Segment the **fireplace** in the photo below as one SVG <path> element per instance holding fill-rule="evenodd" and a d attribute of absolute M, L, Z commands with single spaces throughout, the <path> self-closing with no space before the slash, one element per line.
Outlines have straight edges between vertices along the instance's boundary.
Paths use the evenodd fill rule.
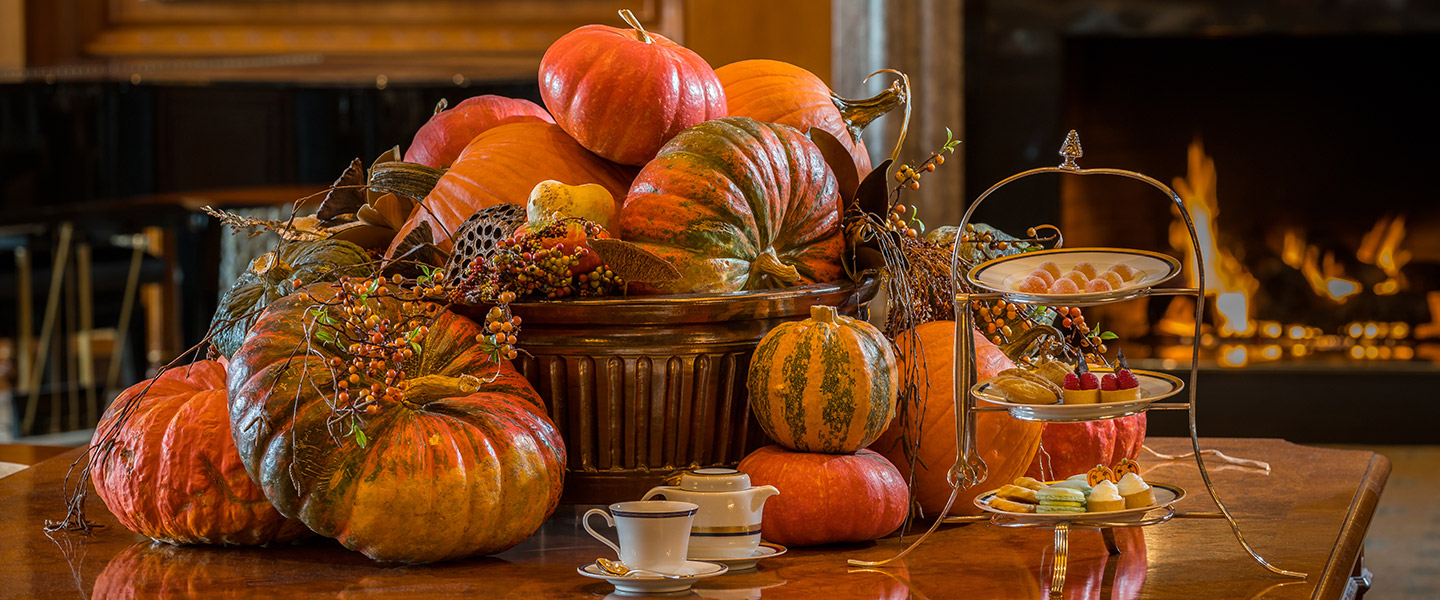
<path fill-rule="evenodd" d="M 1440 53 L 1440 31 L 1308 29 L 1272 15 L 1249 33 L 1220 26 L 1169 27 L 1153 36 L 1114 25 L 1164 22 L 1165 6 L 1117 9 L 1111 22 L 1086 12 L 1070 18 L 1008 6 L 982 18 L 985 33 L 972 49 L 972 70 L 1003 78 L 997 62 L 1049 65 L 1004 81 L 970 81 L 972 112 L 1002 100 L 972 97 L 989 87 L 1005 93 L 1053 94 L 1054 106 L 1035 100 L 1002 110 L 1001 117 L 1027 106 L 1058 125 L 1045 142 L 1046 151 L 1013 170 L 1049 163 L 1065 129 L 1077 128 L 1085 145 L 1081 166 L 1124 168 L 1150 174 L 1180 191 L 1197 222 L 1207 269 L 1207 316 L 1202 325 L 1201 430 L 1207 435 L 1261 435 L 1303 441 L 1434 442 L 1440 439 L 1428 425 L 1440 412 L 1430 400 L 1440 378 L 1440 208 L 1430 176 L 1431 145 L 1440 140 L 1440 116 L 1418 82 L 1416 66 Z M 1188 235 L 1167 202 L 1151 187 L 1115 177 L 1060 177 L 1051 189 L 1033 189 L 1027 198 L 1055 197 L 1035 215 L 1001 211 L 994 219 L 1009 227 L 1047 217 L 1063 226 L 1067 246 L 1116 245 L 1165 252 L 1178 257 L 1190 254 Z M 1194 327 L 1190 299 L 1164 297 L 1096 310 L 1087 318 L 1119 333 L 1127 353 L 1145 367 L 1177 372 L 1188 369 Z M 1152 416 L 1152 433 L 1173 435 L 1184 430 L 1182 419 L 1163 413 Z M 995 132 L 969 123 L 971 156 L 981 157 Z M 976 176 L 1005 159 L 978 158 L 968 179 L 983 188 L 1002 175 Z M 1222 14 L 1226 2 L 1198 3 Z M 1019 148 L 1025 156 L 1037 154 L 1026 141 Z M 1015 45 L 1028 40 L 1030 55 Z"/>

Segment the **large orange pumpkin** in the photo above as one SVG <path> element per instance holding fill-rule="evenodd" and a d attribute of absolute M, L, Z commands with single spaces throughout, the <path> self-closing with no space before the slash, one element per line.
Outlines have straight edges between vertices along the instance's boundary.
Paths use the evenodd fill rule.
<path fill-rule="evenodd" d="M 900 527 L 908 513 L 908 487 L 898 470 L 887 459 L 872 451 L 863 449 L 853 454 L 833 454 L 794 452 L 775 445 L 760 448 L 743 459 L 737 468 L 750 475 L 753 486 L 773 485 L 781 492 L 766 502 L 762 522 L 762 538 L 792 547 L 833 543 L 870 541 L 885 536 Z"/>
<path fill-rule="evenodd" d="M 902 333 L 895 342 L 901 354 L 901 374 L 918 358 L 905 353 L 914 352 L 923 363 L 921 391 L 926 392 L 923 419 L 914 405 L 910 406 L 871 447 L 888 457 L 909 480 L 909 464 L 901 436 L 903 431 L 918 432 L 920 446 L 914 481 L 914 495 L 928 518 L 943 509 L 951 491 L 946 475 L 956 459 L 956 443 L 953 391 L 954 321 L 935 321 Z M 1038 449 L 1042 429 L 1040 423 L 1021 421 L 999 412 L 976 413 L 976 447 L 988 468 L 988 479 L 960 493 L 948 513 L 954 515 L 979 513 L 971 500 L 981 493 L 1001 486 L 1024 474 Z M 974 330 L 978 379 L 985 380 L 1014 365 L 1002 351 Z M 913 339 L 916 350 L 909 350 Z"/>
<path fill-rule="evenodd" d="M 451 250 L 450 236 L 462 222 L 480 209 L 503 203 L 525 205 L 533 188 L 542 181 L 555 180 L 568 185 L 595 183 L 605 187 L 617 201 L 617 209 L 624 198 L 637 171 L 608 161 L 588 151 L 553 123 L 522 122 L 501 125 L 481 133 L 470 142 L 397 234 L 390 250 L 392 256 L 405 235 L 420 223 L 428 223 L 440 249 Z"/>
<path fill-rule="evenodd" d="M 311 533 L 302 523 L 282 517 L 248 475 L 232 440 L 227 404 L 225 364 L 209 360 L 167 370 L 152 381 L 143 381 L 127 389 L 111 404 L 98 424 L 92 445 L 96 446 L 91 473 L 92 483 L 107 507 L 126 528 L 156 540 L 174 544 L 258 545 L 292 540 Z M 113 446 L 107 448 L 102 441 L 113 434 Z M 121 419 L 128 407 L 128 417 Z"/>
<path fill-rule="evenodd" d="M 724 88 L 730 116 L 743 116 L 766 122 L 784 124 L 805 132 L 814 126 L 837 138 L 851 155 L 859 176 L 863 178 L 872 169 L 868 152 L 859 135 L 860 131 L 873 120 L 899 104 L 895 101 L 877 104 L 850 101 L 836 96 L 820 78 L 802 67 L 776 60 L 754 59 L 727 64 L 715 70 Z"/>
<path fill-rule="evenodd" d="M 338 390 L 331 359 L 347 364 L 354 358 L 347 349 L 326 342 L 316 321 L 343 321 L 343 305 L 337 299 L 339 286 L 315 285 L 268 307 L 232 361 L 229 376 L 230 411 L 237 449 L 248 470 L 281 513 L 301 519 L 314 530 L 379 561 L 419 563 L 498 553 L 532 536 L 558 503 L 564 479 L 565 447 L 536 390 L 506 361 L 498 361 L 474 340 L 482 326 L 453 312 L 441 311 L 413 341 L 417 350 L 400 365 L 405 386 L 399 400 L 387 396 L 361 426 L 366 437 L 342 438 L 346 428 L 335 425 L 332 390 Z M 389 292 L 366 300 L 377 320 L 403 324 L 413 313 L 403 312 L 405 303 Z M 355 373 L 348 377 L 354 387 L 381 388 L 382 375 Z"/>
<path fill-rule="evenodd" d="M 1097 464 L 1113 466 L 1123 458 L 1137 459 L 1144 441 L 1147 425 L 1146 412 L 1113 420 L 1074 423 L 1046 423 L 1043 430 L 1041 446 L 1042 452 L 1037 455 L 1027 470 L 1025 475 L 1044 480 L 1062 479 L 1075 474 L 1084 473 Z"/>
<path fill-rule="evenodd" d="M 553 119 L 543 108 L 527 100 L 510 98 L 494 95 L 483 95 L 468 98 L 449 110 L 439 110 L 418 130 L 404 156 L 404 161 L 439 168 L 448 168 L 474 137 L 496 126 L 514 122 L 535 122 L 554 123 Z"/>

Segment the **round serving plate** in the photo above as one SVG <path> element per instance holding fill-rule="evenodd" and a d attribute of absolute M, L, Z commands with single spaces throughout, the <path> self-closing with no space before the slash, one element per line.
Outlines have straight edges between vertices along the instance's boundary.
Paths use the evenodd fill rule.
<path fill-rule="evenodd" d="M 1004 294 L 1007 300 L 1023 304 L 1078 306 L 1095 306 L 1135 298 L 1149 294 L 1150 289 L 1175 277 L 1181 270 L 1177 259 L 1161 253 L 1121 248 L 1063 248 L 1023 253 L 989 260 L 973 267 L 966 276 L 971 283 L 986 290 Z M 1025 293 L 1014 288 L 1046 261 L 1055 263 L 1064 274 L 1080 262 L 1089 262 L 1102 272 L 1117 264 L 1125 264 L 1140 274 L 1122 287 L 1106 292 L 1087 292 L 1071 294 Z"/>
<path fill-rule="evenodd" d="M 1184 389 L 1184 382 L 1178 378 L 1164 373 L 1142 370 L 1132 370 L 1139 383 L 1141 397 L 1137 400 L 1088 404 L 1023 404 L 1009 401 L 1000 390 L 991 385 L 989 380 L 979 383 L 972 387 L 972 392 L 979 400 L 1006 408 L 1011 416 L 1019 420 L 1050 422 L 1078 422 L 1111 419 L 1132 415 L 1146 410 L 1155 402 L 1174 396 Z M 1098 376 L 1114 372 L 1114 368 L 1090 368 L 1090 371 Z"/>
<path fill-rule="evenodd" d="M 1152 511 L 1170 506 L 1186 497 L 1186 490 L 1170 483 L 1146 482 L 1152 487 L 1156 502 L 1150 506 L 1114 511 L 1057 514 L 1019 513 L 999 510 L 991 507 L 988 502 L 996 496 L 997 490 L 992 490 L 976 497 L 973 502 L 981 510 L 1011 519 L 1018 523 L 1049 523 L 1072 522 L 1121 523 L 1145 521 L 1146 514 Z"/>

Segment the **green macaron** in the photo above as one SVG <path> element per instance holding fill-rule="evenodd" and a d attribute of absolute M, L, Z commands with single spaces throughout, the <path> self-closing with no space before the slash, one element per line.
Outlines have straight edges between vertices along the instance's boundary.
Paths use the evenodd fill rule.
<path fill-rule="evenodd" d="M 1068 487 L 1049 486 L 1037 491 L 1036 494 L 1037 499 L 1041 504 L 1064 503 L 1074 503 L 1083 506 L 1086 499 L 1085 495 L 1082 491 Z"/>

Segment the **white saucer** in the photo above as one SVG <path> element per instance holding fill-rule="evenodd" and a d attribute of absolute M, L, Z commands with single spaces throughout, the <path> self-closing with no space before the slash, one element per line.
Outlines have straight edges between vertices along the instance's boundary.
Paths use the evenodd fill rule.
<path fill-rule="evenodd" d="M 748 556 L 736 558 L 724 558 L 688 557 L 693 560 L 724 564 L 729 567 L 730 572 L 737 572 L 755 569 L 758 561 L 764 559 L 781 555 L 787 552 L 787 548 L 778 544 L 767 542 L 761 542 L 755 552 Z"/>
<path fill-rule="evenodd" d="M 643 574 L 620 577 L 603 572 L 594 562 L 577 568 L 577 572 L 583 576 L 605 580 L 615 586 L 617 592 L 639 594 L 667 593 L 689 590 L 695 581 L 721 575 L 729 571 L 728 565 L 693 560 L 689 560 L 674 574 L 687 576 L 675 579 Z"/>

